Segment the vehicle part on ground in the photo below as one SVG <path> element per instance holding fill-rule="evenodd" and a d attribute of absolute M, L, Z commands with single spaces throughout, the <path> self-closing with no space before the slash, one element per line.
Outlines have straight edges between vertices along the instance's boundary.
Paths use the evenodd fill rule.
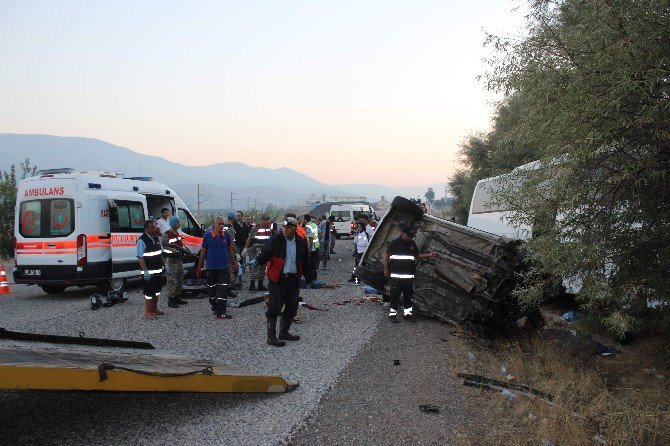
<path fill-rule="evenodd" d="M 401 235 L 400 224 L 413 224 L 417 231 L 415 240 L 420 252 L 436 252 L 438 257 L 418 261 L 414 282 L 414 311 L 419 314 L 431 316 L 450 323 L 457 324 L 477 334 L 486 336 L 509 331 L 524 314 L 510 294 L 516 285 L 517 274 L 522 269 L 522 259 L 516 248 L 520 242 L 474 229 L 423 213 L 420 208 L 408 200 L 397 196 L 393 201 L 390 209 L 377 228 L 355 273 L 363 282 L 379 290 L 388 290 L 388 283 L 383 274 L 383 261 L 387 244 Z"/>
<path fill-rule="evenodd" d="M 249 373 L 233 367 L 194 357 L 177 355 L 164 351 L 156 350 L 149 343 L 78 337 L 55 336 L 13 332 L 0 328 L 0 389 L 27 390 L 65 390 L 159 392 L 201 392 L 212 393 L 243 392 L 280 393 L 295 389 L 298 384 L 286 382 L 281 376 L 271 376 Z"/>

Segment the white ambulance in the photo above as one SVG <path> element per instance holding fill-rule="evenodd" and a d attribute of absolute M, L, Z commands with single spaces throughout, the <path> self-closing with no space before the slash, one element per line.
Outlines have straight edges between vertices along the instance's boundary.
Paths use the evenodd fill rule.
<path fill-rule="evenodd" d="M 144 230 L 144 222 L 150 218 L 160 218 L 162 208 L 167 208 L 180 219 L 184 244 L 192 253 L 197 253 L 201 246 L 203 230 L 184 203 L 171 188 L 148 177 L 125 178 L 118 173 L 99 171 L 81 171 L 66 168 L 39 171 L 37 176 L 25 179 L 19 183 L 15 213 L 15 264 L 13 276 L 16 283 L 38 285 L 48 294 L 60 293 L 68 286 L 97 285 L 103 289 L 119 289 L 127 278 L 141 277 L 136 252 L 136 241 Z"/>

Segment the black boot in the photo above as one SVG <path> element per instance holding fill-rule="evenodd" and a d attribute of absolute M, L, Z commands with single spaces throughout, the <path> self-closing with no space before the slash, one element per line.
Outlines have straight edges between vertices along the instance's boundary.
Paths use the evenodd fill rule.
<path fill-rule="evenodd" d="M 291 318 L 287 318 L 282 316 L 280 320 L 280 329 L 279 333 L 278 338 L 282 340 L 293 341 L 298 341 L 301 337 L 298 335 L 293 335 L 289 333 L 289 331 L 291 324 Z"/>
<path fill-rule="evenodd" d="M 263 281 L 262 279 L 258 281 L 258 285 L 257 290 L 260 291 L 268 291 L 268 290 L 264 285 Z"/>
<path fill-rule="evenodd" d="M 188 301 L 183 299 L 180 297 L 179 297 L 175 299 L 179 305 L 184 305 L 188 304 Z"/>
<path fill-rule="evenodd" d="M 267 344 L 272 346 L 281 347 L 285 346 L 285 342 L 277 338 L 276 327 L 277 317 L 267 317 Z"/>
<path fill-rule="evenodd" d="M 179 308 L 179 305 L 176 299 L 174 298 L 169 298 L 168 301 L 168 307 L 173 308 Z"/>
<path fill-rule="evenodd" d="M 256 291 L 256 287 L 255 282 L 254 280 L 250 280 L 249 292 L 250 291 Z"/>

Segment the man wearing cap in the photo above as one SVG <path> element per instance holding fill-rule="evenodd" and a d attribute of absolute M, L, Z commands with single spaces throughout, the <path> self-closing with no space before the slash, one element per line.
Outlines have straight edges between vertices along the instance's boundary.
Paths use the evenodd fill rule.
<path fill-rule="evenodd" d="M 222 217 L 215 217 L 212 231 L 205 234 L 203 238 L 196 275 L 199 279 L 202 275 L 202 268 L 206 259 L 207 273 L 207 284 L 209 288 L 209 298 L 212 309 L 218 319 L 229 319 L 232 317 L 226 314 L 229 276 L 229 269 L 231 265 L 236 265 L 234 246 L 231 236 L 224 229 L 225 223 Z"/>
<path fill-rule="evenodd" d="M 270 297 L 266 311 L 267 327 L 267 344 L 278 347 L 285 346 L 285 340 L 292 341 L 300 340 L 300 336 L 291 334 L 289 330 L 293 319 L 297 312 L 298 307 L 299 285 L 300 276 L 304 274 L 307 281 L 311 281 L 311 273 L 309 269 L 309 254 L 306 241 L 296 235 L 297 220 L 293 217 L 287 217 L 282 226 L 282 234 L 273 236 L 257 257 L 248 263 L 252 266 L 267 264 L 267 273 L 269 281 L 269 291 Z M 276 325 L 278 316 L 280 318 L 279 333 L 277 336 Z"/>
<path fill-rule="evenodd" d="M 184 247 L 181 236 L 179 232 L 180 223 L 178 217 L 174 216 L 169 218 L 169 229 L 163 233 L 162 239 L 164 246 L 164 250 L 163 254 L 165 258 L 167 282 L 166 287 L 166 293 L 168 297 L 168 306 L 171 308 L 179 308 L 179 304 L 183 305 L 189 303 L 185 300 L 181 299 L 183 280 L 183 265 L 182 260 Z"/>
<path fill-rule="evenodd" d="M 391 322 L 397 322 L 397 314 L 399 306 L 400 295 L 403 294 L 403 315 L 406 320 L 411 320 L 413 316 L 412 302 L 414 277 L 416 266 L 416 261 L 427 258 L 436 257 L 436 253 L 432 252 L 426 253 L 420 253 L 416 244 L 413 239 L 416 234 L 416 229 L 410 224 L 400 224 L 401 236 L 388 243 L 386 252 L 384 258 L 384 276 L 390 279 L 390 303 L 389 318 Z"/>
<path fill-rule="evenodd" d="M 260 253 L 262 249 L 272 236 L 272 231 L 270 219 L 269 215 L 262 215 L 258 224 L 253 226 L 245 244 L 245 248 L 242 255 L 247 257 L 247 259 L 254 259 Z M 265 277 L 265 268 L 259 265 L 251 268 L 250 275 L 250 282 L 249 291 L 268 291 L 263 282 Z M 258 287 L 255 286 L 258 281 Z"/>

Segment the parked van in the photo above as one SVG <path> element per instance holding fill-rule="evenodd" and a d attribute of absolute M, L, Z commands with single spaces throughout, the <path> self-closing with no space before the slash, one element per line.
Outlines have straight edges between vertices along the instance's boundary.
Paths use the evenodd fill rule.
<path fill-rule="evenodd" d="M 354 235 L 355 223 L 359 216 L 364 214 L 368 215 L 372 215 L 375 220 L 379 220 L 372 206 L 360 203 L 358 204 L 336 204 L 332 205 L 330 210 L 326 215 L 335 217 L 334 225 L 337 238 Z"/>
<path fill-rule="evenodd" d="M 167 208 L 180 219 L 184 245 L 194 253 L 199 251 L 202 240 L 203 230 L 184 203 L 171 188 L 148 177 L 125 178 L 113 172 L 95 171 L 76 171 L 72 169 L 41 170 L 37 176 L 25 179 L 19 183 L 15 213 L 15 264 L 13 276 L 16 283 L 38 285 L 48 294 L 60 293 L 68 286 L 97 285 L 104 289 L 117 289 L 123 286 L 125 279 L 140 276 L 140 268 L 136 253 L 136 241 L 144 231 L 144 223 L 148 218 L 160 218 L 162 208 Z"/>

